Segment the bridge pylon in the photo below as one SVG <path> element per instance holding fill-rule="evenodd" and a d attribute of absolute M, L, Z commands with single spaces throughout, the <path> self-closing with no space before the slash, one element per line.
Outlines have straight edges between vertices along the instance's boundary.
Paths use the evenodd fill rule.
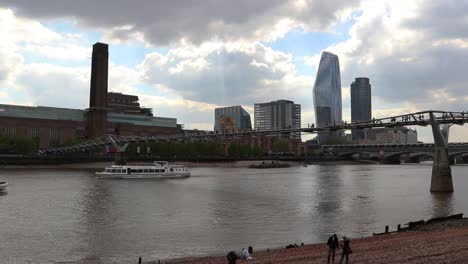
<path fill-rule="evenodd" d="M 449 125 L 444 125 L 440 127 L 439 123 L 436 119 L 433 112 L 429 112 L 433 134 L 435 150 L 433 161 L 431 184 L 430 191 L 433 192 L 453 192 L 452 175 L 450 165 L 450 158 L 448 154 L 448 145 Z"/>

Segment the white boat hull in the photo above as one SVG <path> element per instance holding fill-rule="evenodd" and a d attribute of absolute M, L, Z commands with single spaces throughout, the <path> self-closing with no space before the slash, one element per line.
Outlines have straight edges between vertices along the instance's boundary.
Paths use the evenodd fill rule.
<path fill-rule="evenodd" d="M 115 179 L 154 179 L 175 178 L 185 178 L 190 177 L 190 173 L 175 173 L 153 174 L 117 174 L 119 173 L 113 174 L 105 173 L 101 172 L 97 172 L 96 174 L 97 178 L 106 179 L 104 178 Z"/>
<path fill-rule="evenodd" d="M 190 176 L 190 171 L 182 165 L 171 165 L 166 161 L 154 161 L 154 164 L 150 166 L 132 165 L 113 165 L 109 167 L 105 168 L 105 170 L 101 172 L 96 172 L 96 176 L 99 178 L 122 179 L 153 179 L 176 178 L 185 178 Z"/>

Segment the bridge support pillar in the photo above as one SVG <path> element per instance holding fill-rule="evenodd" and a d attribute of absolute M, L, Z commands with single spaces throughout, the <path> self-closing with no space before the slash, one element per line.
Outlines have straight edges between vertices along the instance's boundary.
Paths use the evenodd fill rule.
<path fill-rule="evenodd" d="M 435 148 L 433 163 L 431 183 L 430 192 L 453 192 L 453 187 L 451 170 L 450 165 L 450 158 L 448 154 L 448 130 L 449 126 L 445 125 L 441 128 L 435 117 L 431 111 L 430 116 Z"/>

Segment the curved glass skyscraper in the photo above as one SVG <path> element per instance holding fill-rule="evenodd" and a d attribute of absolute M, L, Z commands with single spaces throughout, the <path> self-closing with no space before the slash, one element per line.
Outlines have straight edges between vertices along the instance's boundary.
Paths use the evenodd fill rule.
<path fill-rule="evenodd" d="M 342 122 L 342 108 L 341 85 L 339 62 L 338 56 L 329 52 L 324 51 L 322 54 L 313 89 L 313 96 L 316 122 L 317 126 L 322 126 L 335 123 L 338 124 Z M 322 132 L 318 134 L 318 139 L 321 143 L 325 142 L 330 135 L 328 132 Z"/>

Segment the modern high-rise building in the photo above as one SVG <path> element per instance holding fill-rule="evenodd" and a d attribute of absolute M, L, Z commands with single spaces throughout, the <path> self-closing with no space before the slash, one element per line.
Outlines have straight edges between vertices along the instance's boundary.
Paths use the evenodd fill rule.
<path fill-rule="evenodd" d="M 315 117 L 317 126 L 324 126 L 332 124 L 338 124 L 342 122 L 342 108 L 341 85 L 339 62 L 338 56 L 329 52 L 325 51 L 322 54 L 313 89 L 313 96 L 315 112 Z M 331 136 L 336 136 L 335 133 L 327 132 L 319 132 L 318 137 L 319 143 L 323 143 Z"/>
<path fill-rule="evenodd" d="M 351 121 L 354 122 L 367 121 L 372 119 L 371 98 L 371 85 L 368 78 L 362 77 L 356 79 L 351 85 Z M 364 133 L 363 129 L 352 129 L 352 140 L 355 141 L 364 139 Z"/>
<path fill-rule="evenodd" d="M 301 105 L 288 100 L 278 100 L 267 103 L 259 103 L 254 105 L 254 128 L 257 130 L 283 129 L 290 128 L 300 128 L 301 124 Z M 295 134 L 291 135 L 291 138 L 298 139 L 301 137 L 300 132 Z"/>
<path fill-rule="evenodd" d="M 222 131 L 245 130 L 251 130 L 252 128 L 250 114 L 240 106 L 230 106 L 232 107 L 215 108 L 215 122 L 214 131 Z"/>

